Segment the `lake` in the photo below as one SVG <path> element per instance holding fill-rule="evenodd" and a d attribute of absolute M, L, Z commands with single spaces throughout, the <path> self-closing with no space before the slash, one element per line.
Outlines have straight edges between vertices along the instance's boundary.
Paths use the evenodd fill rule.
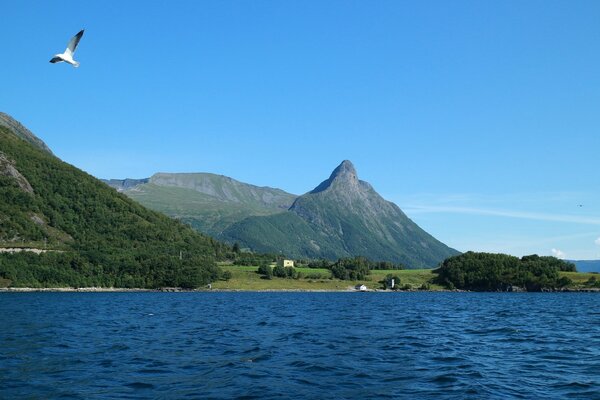
<path fill-rule="evenodd" d="M 292 398 L 337 398 L 521 399 L 600 398 L 600 295 L 591 293 L 157 293 L 0 293 L 0 398 L 68 398 L 95 399 L 130 398 L 242 398 L 249 399 Z"/>

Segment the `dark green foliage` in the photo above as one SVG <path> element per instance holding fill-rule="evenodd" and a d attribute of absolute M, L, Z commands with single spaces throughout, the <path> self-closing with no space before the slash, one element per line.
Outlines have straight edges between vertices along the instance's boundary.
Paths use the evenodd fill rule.
<path fill-rule="evenodd" d="M 359 256 L 351 258 L 340 258 L 334 263 L 327 263 L 325 267 L 330 269 L 333 277 L 343 280 L 365 280 L 367 275 L 369 275 L 371 270 L 380 269 L 403 269 L 402 265 L 389 262 L 375 261 L 371 261 L 365 257 Z M 396 283 L 401 280 L 397 277 Z"/>
<path fill-rule="evenodd" d="M 369 269 L 388 270 L 401 270 L 405 269 L 405 266 L 401 263 L 395 263 L 388 261 L 379 261 L 374 263 L 376 265 L 374 265 Z"/>
<path fill-rule="evenodd" d="M 161 214 L 150 211 L 110 188 L 98 180 L 18 138 L 0 126 L 0 149 L 32 186 L 33 194 L 21 190 L 10 177 L 0 178 L 0 247 L 11 247 L 22 242 L 40 244 L 44 239 L 48 248 L 62 250 L 38 255 L 30 253 L 0 254 L 0 279 L 10 279 L 13 286 L 103 286 L 151 288 L 165 286 L 197 287 L 219 278 L 220 272 L 214 261 L 230 257 L 232 252 L 230 247 L 198 233 L 192 229 Z"/>
<path fill-rule="evenodd" d="M 600 280 L 598 279 L 594 276 L 592 276 L 586 281 L 585 286 L 595 288 L 600 288 Z"/>
<path fill-rule="evenodd" d="M 280 265 L 276 265 L 273 269 L 273 276 L 281 278 L 285 278 L 287 277 L 287 273 L 285 268 L 284 267 Z"/>
<path fill-rule="evenodd" d="M 249 253 L 243 252 L 233 254 L 234 261 L 233 264 L 236 265 L 245 266 L 260 265 L 264 263 L 269 264 L 277 260 L 277 256 L 269 254 Z"/>
<path fill-rule="evenodd" d="M 511 290 L 514 286 L 524 288 L 528 291 L 539 291 L 543 289 L 561 288 L 570 284 L 570 279 L 565 277 L 559 277 L 558 271 L 575 271 L 575 265 L 552 257 L 541 257 L 536 255 L 526 256 L 520 259 L 516 257 L 503 254 L 497 254 L 469 252 L 458 256 L 451 257 L 444 261 L 436 271 L 438 275 L 437 282 L 446 286 L 451 289 L 460 289 L 478 291 L 502 291 Z"/>
<path fill-rule="evenodd" d="M 366 276 L 370 274 L 370 268 L 374 264 L 364 257 L 359 256 L 352 258 L 341 258 L 330 267 L 333 277 L 343 280 L 365 280 Z"/>
<path fill-rule="evenodd" d="M 298 274 L 294 267 L 285 267 L 284 270 L 285 270 L 286 278 L 292 279 L 296 279 L 298 276 Z"/>
<path fill-rule="evenodd" d="M 383 289 L 390 290 L 399 290 L 401 282 L 400 278 L 396 275 L 391 274 L 387 274 L 385 278 L 381 281 L 380 282 L 382 285 Z"/>
<path fill-rule="evenodd" d="M 276 265 L 272 270 L 272 275 L 276 277 L 283 278 L 294 279 L 298 279 L 299 277 L 298 272 L 292 267 L 284 267 L 280 265 Z"/>
<path fill-rule="evenodd" d="M 576 266 L 571 262 L 565 261 L 554 257 L 548 256 L 539 256 L 534 254 L 522 257 L 520 262 L 528 264 L 530 266 L 540 265 L 538 266 L 553 267 L 560 271 L 575 272 L 577 271 Z"/>
<path fill-rule="evenodd" d="M 232 275 L 231 271 L 224 271 L 221 276 L 221 279 L 225 281 L 229 281 L 232 277 Z"/>
<path fill-rule="evenodd" d="M 260 264 L 258 268 L 257 273 L 263 276 L 264 279 L 271 279 L 273 274 L 273 270 L 270 265 L 269 265 L 265 262 Z"/>

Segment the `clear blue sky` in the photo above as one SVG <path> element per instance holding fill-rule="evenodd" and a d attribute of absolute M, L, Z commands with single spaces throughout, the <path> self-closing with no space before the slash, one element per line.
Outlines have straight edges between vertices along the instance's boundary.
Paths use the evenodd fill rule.
<path fill-rule="evenodd" d="M 567 258 L 600 259 L 600 188 L 598 184 L 600 137 L 600 2 L 596 1 L 193 1 L 49 2 L 15 1 L 3 4 L 0 35 L 3 51 L 0 98 L 0 110 L 13 115 L 49 144 L 57 156 L 99 178 L 147 177 L 156 172 L 214 172 L 254 184 L 278 187 L 298 195 L 314 188 L 344 159 L 353 160 L 360 178 L 370 182 L 386 199 L 396 202 L 417 223 L 444 242 L 460 250 L 498 251 L 513 254 L 564 254 Z M 86 31 L 75 56 L 81 68 L 47 62 L 55 53 L 62 52 L 71 36 L 84 27 Z"/>

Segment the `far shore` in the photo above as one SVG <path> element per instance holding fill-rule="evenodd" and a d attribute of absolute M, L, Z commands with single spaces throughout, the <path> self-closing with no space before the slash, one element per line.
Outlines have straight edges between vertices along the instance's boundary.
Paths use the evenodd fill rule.
<path fill-rule="evenodd" d="M 443 289 L 429 290 L 397 290 L 369 289 L 365 291 L 356 290 L 352 288 L 340 289 L 262 289 L 258 290 L 236 289 L 214 289 L 202 288 L 198 289 L 168 288 L 149 289 L 141 288 L 112 288 L 96 287 L 74 288 L 69 287 L 55 288 L 43 288 L 9 287 L 7 288 L 0 288 L 0 293 L 17 292 L 15 293 L 38 292 L 53 292 L 106 293 L 165 292 L 169 292 L 173 293 L 178 292 L 185 293 L 200 292 L 204 293 L 215 292 L 258 292 L 262 293 L 271 292 L 321 292 L 326 293 L 331 292 L 380 293 L 404 293 L 427 292 L 455 292 L 466 293 L 471 291 L 454 289 L 454 290 Z M 600 288 L 568 288 L 559 290 L 546 290 L 542 292 L 579 292 L 600 293 Z M 537 293 L 535 292 L 518 291 L 520 292 L 486 292 L 489 293 Z M 482 292 L 472 292 L 475 293 L 484 293 Z"/>
<path fill-rule="evenodd" d="M 340 289 L 260 289 L 256 290 L 240 289 L 222 289 L 218 288 L 212 289 L 207 288 L 191 289 L 177 288 L 173 287 L 153 289 L 139 288 L 112 288 L 96 287 L 74 288 L 69 287 L 55 288 L 39 288 L 17 287 L 9 287 L 7 288 L 0 288 L 0 293 L 5 292 L 105 292 L 109 293 L 120 292 L 184 292 L 188 293 L 193 292 L 202 292 L 206 293 L 211 292 L 388 292 L 392 293 L 392 290 L 374 289 L 369 289 L 365 291 L 356 290 L 352 288 Z"/>

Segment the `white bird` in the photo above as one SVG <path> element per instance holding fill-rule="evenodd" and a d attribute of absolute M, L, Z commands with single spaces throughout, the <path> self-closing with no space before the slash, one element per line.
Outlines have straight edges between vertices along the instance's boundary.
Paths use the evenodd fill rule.
<path fill-rule="evenodd" d="M 66 49 L 63 54 L 56 54 L 50 61 L 50 63 L 66 62 L 70 64 L 74 67 L 78 67 L 80 62 L 75 61 L 73 58 L 74 53 L 81 38 L 83 36 L 84 30 L 81 30 L 70 40 Z"/>

